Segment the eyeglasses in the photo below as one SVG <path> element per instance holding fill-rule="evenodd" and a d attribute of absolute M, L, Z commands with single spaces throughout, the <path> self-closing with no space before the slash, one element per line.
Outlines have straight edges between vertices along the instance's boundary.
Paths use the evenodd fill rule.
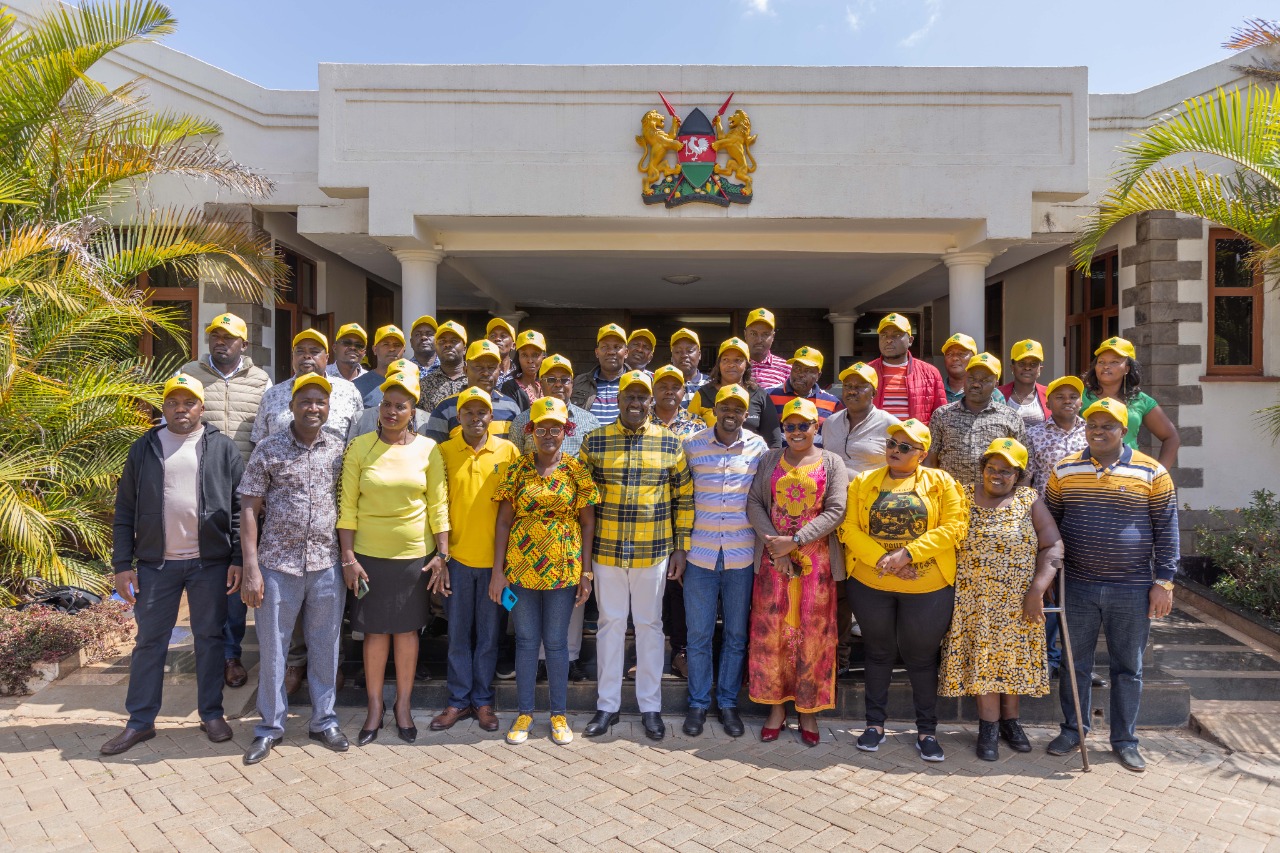
<path fill-rule="evenodd" d="M 539 380 L 542 385 L 564 385 L 571 384 L 573 380 L 573 377 L 558 376 L 554 376 L 549 373 L 546 374 Z"/>
<path fill-rule="evenodd" d="M 806 432 L 815 425 L 813 421 L 807 421 L 802 423 L 786 423 L 782 425 L 782 429 L 787 433 L 802 432 Z"/>
<path fill-rule="evenodd" d="M 563 427 L 560 427 L 536 427 L 534 430 L 534 434 L 538 437 L 544 437 L 549 435 L 554 437 L 559 436 L 564 432 Z"/>
<path fill-rule="evenodd" d="M 901 453 L 908 453 L 912 451 L 923 450 L 924 448 L 918 447 L 905 443 L 895 441 L 891 439 L 886 439 L 886 452 L 891 452 L 895 450 Z"/>

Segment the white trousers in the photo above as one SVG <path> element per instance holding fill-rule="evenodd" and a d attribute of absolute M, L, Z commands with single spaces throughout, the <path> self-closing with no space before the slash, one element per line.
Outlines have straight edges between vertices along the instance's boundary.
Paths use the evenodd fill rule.
<path fill-rule="evenodd" d="M 659 563 L 648 567 L 622 568 L 593 562 L 594 590 L 599 612 L 599 623 L 596 638 L 597 648 L 598 710 L 612 712 L 620 710 L 628 613 L 634 623 L 637 656 L 636 699 L 641 712 L 661 712 L 661 684 L 665 653 L 665 640 L 662 624 L 662 603 L 666 580 L 667 562 L 665 558 Z"/>

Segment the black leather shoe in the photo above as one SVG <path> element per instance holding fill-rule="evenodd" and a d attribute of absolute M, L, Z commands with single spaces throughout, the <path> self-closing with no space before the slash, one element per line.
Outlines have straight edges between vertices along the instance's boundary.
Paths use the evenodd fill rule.
<path fill-rule="evenodd" d="M 1126 746 L 1114 750 L 1118 760 L 1125 769 L 1135 772 L 1141 772 L 1145 771 L 1145 761 L 1136 746 Z"/>
<path fill-rule="evenodd" d="M 665 736 L 665 725 L 659 712 L 645 712 L 641 714 L 642 723 L 646 736 L 650 739 L 656 741 L 662 740 Z"/>
<path fill-rule="evenodd" d="M 583 730 L 582 735 L 589 738 L 605 734 L 620 721 L 620 716 L 619 712 L 610 712 L 598 710 Z"/>
<path fill-rule="evenodd" d="M 408 727 L 402 727 L 397 724 L 397 734 L 402 740 L 408 743 L 415 743 L 418 732 L 416 725 Z"/>
<path fill-rule="evenodd" d="M 745 726 L 736 708 L 721 708 L 718 714 L 721 725 L 725 732 L 732 737 L 741 737 L 745 732 Z"/>
<path fill-rule="evenodd" d="M 336 752 L 346 752 L 349 748 L 349 741 L 338 726 L 334 725 L 322 731 L 312 731 L 308 734 L 310 739 L 320 742 L 327 748 Z"/>
<path fill-rule="evenodd" d="M 1024 753 L 1030 752 L 1032 748 L 1030 742 L 1020 724 L 1017 718 L 1000 719 L 999 726 L 1000 737 L 1005 740 L 1014 751 Z"/>
<path fill-rule="evenodd" d="M 100 748 L 100 754 L 108 756 L 122 754 L 138 744 L 154 738 L 157 730 L 153 727 L 142 730 L 126 727 L 122 732 L 105 743 Z"/>
<path fill-rule="evenodd" d="M 1080 747 L 1080 741 L 1078 736 L 1074 731 L 1070 732 L 1063 731 L 1047 745 L 1046 750 L 1049 755 L 1058 756 L 1062 756 L 1074 751 Z"/>
<path fill-rule="evenodd" d="M 702 734 L 707 716 L 707 709 L 690 707 L 687 711 L 682 730 L 685 734 L 691 737 L 696 737 Z"/>
<path fill-rule="evenodd" d="M 578 660 L 572 660 L 569 665 L 568 676 L 570 682 L 579 683 L 587 680 L 587 672 Z"/>
<path fill-rule="evenodd" d="M 273 747 L 279 743 L 281 739 L 266 737 L 255 737 L 250 746 L 243 756 L 243 763 L 246 765 L 253 765 L 258 763 L 265 759 L 270 753 Z"/>
<path fill-rule="evenodd" d="M 1108 681 L 1095 673 L 1091 675 L 1091 685 L 1095 688 L 1104 688 L 1108 686 Z"/>
<path fill-rule="evenodd" d="M 987 721 L 979 720 L 979 732 L 976 745 L 976 755 L 978 759 L 991 762 L 998 760 L 999 730 L 999 724 L 995 721 Z"/>

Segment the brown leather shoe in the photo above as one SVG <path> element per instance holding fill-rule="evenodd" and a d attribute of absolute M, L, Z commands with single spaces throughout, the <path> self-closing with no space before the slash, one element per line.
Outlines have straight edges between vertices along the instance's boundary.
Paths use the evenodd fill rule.
<path fill-rule="evenodd" d="M 156 737 L 155 727 L 139 730 L 126 727 L 121 733 L 109 740 L 100 747 L 100 754 L 108 756 L 118 755 L 127 751 L 136 745 Z"/>
<path fill-rule="evenodd" d="M 671 667 L 672 674 L 682 679 L 688 680 L 688 664 L 687 653 L 683 650 L 672 656 Z"/>
<path fill-rule="evenodd" d="M 484 730 L 490 732 L 498 731 L 499 725 L 499 720 L 492 706 L 487 705 L 476 707 L 474 711 L 475 717 L 480 727 Z"/>
<path fill-rule="evenodd" d="M 228 687 L 237 688 L 244 686 L 247 681 L 247 671 L 238 657 L 226 660 L 224 671 L 224 678 L 225 682 Z"/>
<path fill-rule="evenodd" d="M 430 724 L 430 729 L 434 731 L 441 731 L 449 729 L 459 721 L 470 717 L 474 714 L 472 707 L 458 708 L 447 706 L 440 714 L 433 718 Z"/>
<path fill-rule="evenodd" d="M 284 680 L 284 687 L 287 695 L 291 696 L 299 690 L 304 677 L 305 667 L 289 665 L 286 669 Z"/>
<path fill-rule="evenodd" d="M 200 722 L 200 729 L 206 732 L 210 741 L 216 743 L 220 743 L 230 740 L 233 736 L 233 731 L 223 716 L 209 720 Z"/>

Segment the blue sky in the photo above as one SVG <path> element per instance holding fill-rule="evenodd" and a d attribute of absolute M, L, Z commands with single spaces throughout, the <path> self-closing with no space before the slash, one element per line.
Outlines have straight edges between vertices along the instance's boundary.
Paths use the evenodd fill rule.
<path fill-rule="evenodd" d="M 1184 0 L 1074 0 L 1056 3 L 1039 0 L 686 0 L 664 3 L 552 0 L 363 0 L 169 0 L 181 27 L 165 43 L 269 88 L 315 88 L 318 62 L 392 63 L 903 65 L 946 66 L 1088 65 L 1091 92 L 1132 92 L 1230 56 L 1218 45 L 1246 18 L 1267 14 L 1270 4 L 1224 0 L 1209 3 Z"/>

